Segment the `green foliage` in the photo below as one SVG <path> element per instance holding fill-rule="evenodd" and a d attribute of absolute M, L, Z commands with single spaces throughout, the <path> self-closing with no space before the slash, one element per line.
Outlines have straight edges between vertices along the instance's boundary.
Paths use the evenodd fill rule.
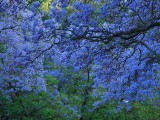
<path fill-rule="evenodd" d="M 48 74 L 47 73 L 46 78 L 47 86 L 51 86 L 56 85 L 59 83 L 59 80 L 58 80 L 54 77 Z"/>
<path fill-rule="evenodd" d="M 0 53 L 4 53 L 4 51 L 5 49 L 3 44 L 1 42 L 0 45 Z"/>
<path fill-rule="evenodd" d="M 62 104 L 61 101 L 56 98 L 51 98 L 49 94 L 45 92 L 40 92 L 42 93 L 38 93 L 22 94 L 24 95 L 14 97 L 14 100 L 10 99 L 9 98 L 2 95 L 0 95 L 4 97 L 1 97 L 0 101 L 1 105 L 0 110 L 0 119 L 15 120 L 40 120 L 38 119 L 47 120 L 65 120 L 67 119 L 65 115 L 66 114 L 67 114 L 69 118 L 73 119 L 72 117 L 76 118 L 76 116 L 74 116 L 73 112 Z"/>
<path fill-rule="evenodd" d="M 154 107 L 149 104 L 141 105 L 143 104 L 136 102 L 138 103 L 134 103 L 133 108 L 131 111 L 126 111 L 128 110 L 124 109 L 121 111 L 117 113 L 114 110 L 116 109 L 116 105 L 112 104 L 107 104 L 106 106 L 102 106 L 94 111 L 94 112 L 90 114 L 91 119 L 94 120 L 158 120 L 160 117 L 160 109 Z"/>
<path fill-rule="evenodd" d="M 84 101 L 84 95 L 85 89 L 79 85 L 85 84 L 92 85 L 92 82 L 88 83 L 86 83 L 82 80 L 77 80 L 79 81 L 74 81 L 79 83 L 68 84 L 62 87 L 65 87 L 69 89 L 65 92 L 64 89 L 59 89 L 60 95 L 58 98 L 53 96 L 52 98 L 49 93 L 50 92 L 31 93 L 33 92 L 24 92 L 18 95 L 13 94 L 6 96 L 2 94 L 0 94 L 0 119 L 15 120 L 76 120 L 80 119 L 80 115 L 81 117 L 82 115 L 84 120 L 158 120 L 160 117 L 160 109 L 156 108 L 151 105 L 152 102 L 149 102 L 142 105 L 142 104 L 137 102 L 133 104 L 133 108 L 130 112 L 125 109 L 115 114 L 115 110 L 117 105 L 116 104 L 112 104 L 106 103 L 106 104 L 95 109 L 93 106 L 93 103 L 98 100 L 100 100 L 100 98 L 96 98 L 89 92 L 88 100 L 87 101 L 86 105 L 82 107 L 82 105 Z M 54 90 L 53 85 L 58 85 L 60 81 L 52 76 L 47 74 L 46 78 L 48 85 L 50 88 L 49 90 L 53 91 Z M 105 89 L 99 88 L 98 91 L 100 94 L 105 91 L 103 90 Z M 75 88 L 77 87 L 79 86 L 81 93 L 77 90 L 75 93 Z M 75 105 L 78 109 L 77 111 L 73 110 L 73 109 Z M 80 78 L 77 76 L 72 75 L 74 76 L 73 78 L 77 79 L 76 77 Z"/>

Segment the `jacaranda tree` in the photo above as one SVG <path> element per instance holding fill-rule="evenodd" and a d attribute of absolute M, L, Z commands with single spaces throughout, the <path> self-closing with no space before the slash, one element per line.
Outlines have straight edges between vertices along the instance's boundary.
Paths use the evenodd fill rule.
<path fill-rule="evenodd" d="M 61 80 L 61 85 L 64 82 L 75 80 L 74 78 L 63 73 L 65 71 L 57 69 L 67 69 L 75 73 L 81 72 L 82 78 L 85 82 L 85 86 L 83 90 L 84 94 L 82 105 L 82 109 L 87 105 L 89 96 L 98 97 L 97 101 L 95 101 L 93 105 L 95 110 L 108 103 L 116 105 L 116 110 L 117 112 L 124 108 L 131 111 L 133 103 L 138 102 L 144 103 L 147 101 L 152 101 L 152 106 L 159 107 L 158 102 L 160 95 L 160 12 L 160 0 L 94 0 L 91 1 L 87 0 L 78 1 L 64 0 L 50 0 L 46 1 L 42 0 L 37 1 L 33 0 L 0 0 L 0 89 L 4 95 L 13 97 L 13 95 L 21 94 L 21 92 L 39 92 L 41 91 L 50 92 L 45 81 L 46 74 Z M 50 69 L 53 64 L 60 68 Z M 50 64 L 45 61 L 54 62 Z M 80 120 L 84 119 L 81 115 Z M 99 90 L 103 88 L 103 92 Z M 93 83 L 89 81 L 94 81 Z"/>

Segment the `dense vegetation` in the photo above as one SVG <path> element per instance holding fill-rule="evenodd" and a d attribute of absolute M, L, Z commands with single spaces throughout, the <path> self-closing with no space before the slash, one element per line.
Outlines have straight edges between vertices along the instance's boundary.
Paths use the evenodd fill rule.
<path fill-rule="evenodd" d="M 160 120 L 160 0 L 80 0 L 0 0 L 0 120 Z"/>

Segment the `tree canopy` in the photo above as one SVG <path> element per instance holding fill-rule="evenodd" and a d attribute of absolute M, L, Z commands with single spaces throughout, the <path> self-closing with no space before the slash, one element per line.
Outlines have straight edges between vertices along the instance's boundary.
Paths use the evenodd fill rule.
<path fill-rule="evenodd" d="M 46 92 L 55 99 L 64 102 L 63 107 L 67 104 L 71 105 L 69 109 L 75 113 L 81 112 L 80 114 L 70 117 L 82 120 L 85 119 L 85 110 L 88 109 L 93 112 L 109 104 L 115 104 L 115 112 L 119 112 L 125 108 L 128 111 L 132 110 L 135 103 L 145 104 L 149 101 L 150 105 L 159 108 L 160 90 L 160 0 L 90 0 L 37 0 L 0 0 L 0 86 L 1 94 L 13 100 L 16 97 L 23 94 L 36 93 Z M 73 97 L 80 96 L 79 100 L 81 104 L 79 109 L 72 106 L 75 103 L 66 103 L 66 101 L 58 98 L 63 94 L 69 100 L 69 96 Z M 53 98 L 46 95 L 49 101 Z M 90 99 L 95 102 L 90 103 Z M 92 108 L 86 105 L 94 106 Z M 32 114 L 27 112 L 26 114 L 30 115 Z"/>

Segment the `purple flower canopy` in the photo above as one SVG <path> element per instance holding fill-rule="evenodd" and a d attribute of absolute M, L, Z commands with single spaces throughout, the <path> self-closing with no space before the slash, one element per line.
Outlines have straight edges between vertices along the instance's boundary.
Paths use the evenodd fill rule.
<path fill-rule="evenodd" d="M 0 89 L 7 93 L 4 88 L 10 83 L 14 86 L 15 90 L 32 90 L 34 85 L 38 91 L 41 90 L 47 91 L 45 80 L 45 75 L 48 74 L 55 77 L 59 77 L 59 79 L 66 82 L 70 78 L 64 78 L 62 71 L 56 70 L 46 70 L 44 67 L 45 60 L 49 59 L 58 66 L 63 66 L 67 68 L 72 68 L 75 73 L 84 70 L 89 70 L 94 80 L 94 85 L 92 86 L 95 90 L 92 93 L 96 96 L 97 92 L 96 89 L 101 87 L 105 88 L 105 92 L 100 96 L 102 101 L 97 101 L 94 105 L 96 107 L 108 101 L 117 100 L 119 106 L 127 104 L 129 110 L 132 102 L 139 101 L 143 102 L 148 99 L 153 99 L 159 95 L 160 83 L 160 28 L 160 3 L 158 0 L 150 1 L 137 0 L 133 1 L 125 0 L 114 0 L 111 2 L 105 2 L 99 1 L 92 3 L 75 2 L 71 7 L 72 11 L 67 10 L 66 8 L 70 3 L 64 0 L 57 2 L 62 2 L 61 11 L 56 9 L 57 0 L 53 3 L 49 14 L 45 14 L 41 9 L 41 2 L 34 2 L 30 7 L 26 1 L 15 0 L 13 3 L 8 0 L 1 0 L 0 5 L 0 45 L 4 47 L 2 51 L 0 47 L 0 81 L 1 85 Z M 84 73 L 83 80 L 87 79 Z"/>

